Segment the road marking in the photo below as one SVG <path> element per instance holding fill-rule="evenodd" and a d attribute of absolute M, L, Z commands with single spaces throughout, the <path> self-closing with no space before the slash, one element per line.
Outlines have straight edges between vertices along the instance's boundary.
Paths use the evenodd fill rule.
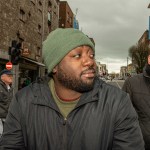
<path fill-rule="evenodd" d="M 118 83 L 118 82 L 115 81 L 119 88 L 121 89 L 121 87 Z"/>

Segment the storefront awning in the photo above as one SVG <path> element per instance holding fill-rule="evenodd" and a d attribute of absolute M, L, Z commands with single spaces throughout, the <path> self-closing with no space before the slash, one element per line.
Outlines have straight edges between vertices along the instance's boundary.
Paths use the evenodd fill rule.
<path fill-rule="evenodd" d="M 41 66 L 45 67 L 45 64 L 38 62 L 29 58 L 25 57 L 21 57 L 21 58 L 33 63 L 38 65 Z"/>

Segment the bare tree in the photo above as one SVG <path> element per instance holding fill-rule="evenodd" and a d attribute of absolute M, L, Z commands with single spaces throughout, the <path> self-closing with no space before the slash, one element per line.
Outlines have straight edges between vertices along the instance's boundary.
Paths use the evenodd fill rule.
<path fill-rule="evenodd" d="M 136 70 L 137 73 L 141 73 L 142 72 L 144 67 L 147 62 L 147 58 L 148 50 L 149 49 L 148 44 L 147 44 L 139 43 L 141 44 L 137 44 L 129 48 L 129 56 L 132 60 L 133 65 L 135 66 Z"/>

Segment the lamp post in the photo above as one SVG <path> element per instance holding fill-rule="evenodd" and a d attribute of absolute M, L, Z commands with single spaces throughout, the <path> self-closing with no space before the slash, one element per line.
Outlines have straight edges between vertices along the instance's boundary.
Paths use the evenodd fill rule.
<path fill-rule="evenodd" d="M 128 64 L 129 58 L 127 56 L 127 74 L 128 72 Z"/>

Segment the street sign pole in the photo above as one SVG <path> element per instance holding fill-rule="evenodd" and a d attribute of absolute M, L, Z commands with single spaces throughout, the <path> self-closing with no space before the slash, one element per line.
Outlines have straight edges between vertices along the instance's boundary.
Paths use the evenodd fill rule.
<path fill-rule="evenodd" d="M 19 71 L 19 64 L 17 65 L 13 65 L 13 69 L 12 67 L 14 75 L 13 76 L 13 94 L 15 94 L 18 90 L 18 85 Z"/>

